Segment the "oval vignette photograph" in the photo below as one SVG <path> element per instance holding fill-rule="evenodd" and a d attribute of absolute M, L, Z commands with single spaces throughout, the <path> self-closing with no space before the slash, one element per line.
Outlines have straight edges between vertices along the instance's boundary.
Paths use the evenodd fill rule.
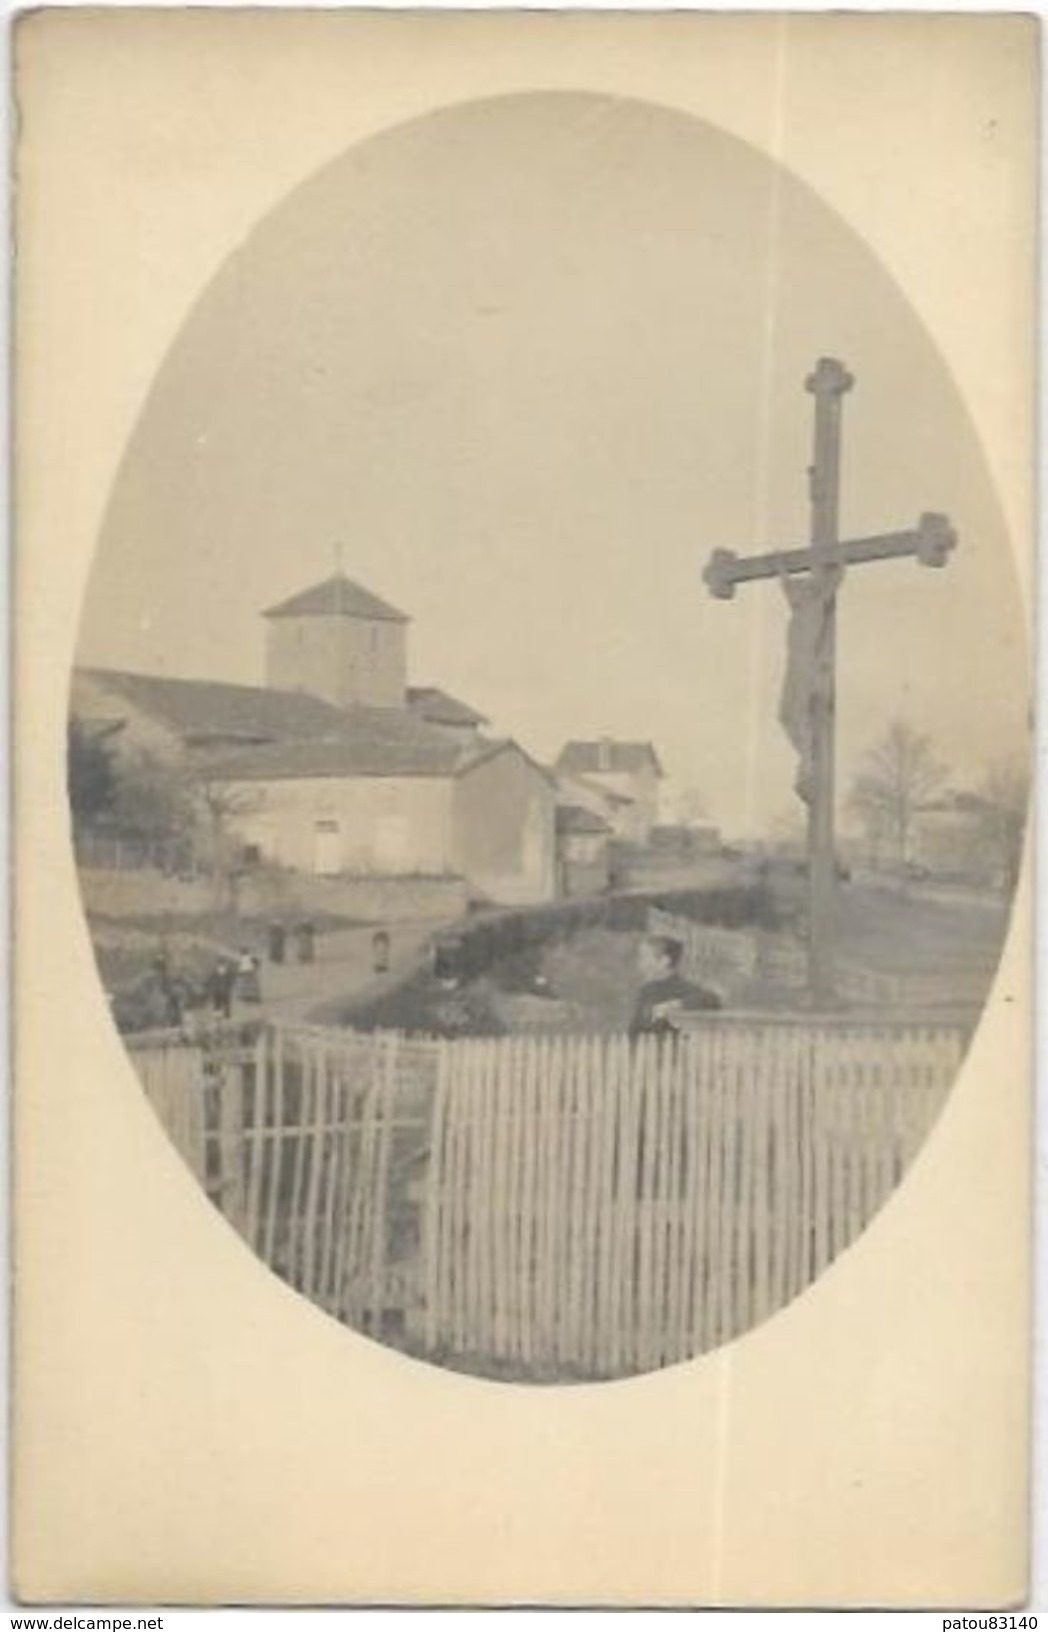
<path fill-rule="evenodd" d="M 973 421 L 941 354 L 874 249 L 799 178 L 757 149 L 686 113 L 601 93 L 538 91 L 458 104 L 375 134 L 300 183 L 216 267 L 162 359 L 115 477 L 88 585 L 70 693 L 67 784 L 82 903 L 109 1012 L 156 1117 L 213 1207 L 275 1276 L 347 1327 L 420 1361 L 517 1386 L 615 1381 L 700 1357 L 743 1335 L 802 1296 L 890 1205 L 945 1106 L 996 976 L 1022 860 L 1029 786 L 1030 652 L 1013 549 Z"/>

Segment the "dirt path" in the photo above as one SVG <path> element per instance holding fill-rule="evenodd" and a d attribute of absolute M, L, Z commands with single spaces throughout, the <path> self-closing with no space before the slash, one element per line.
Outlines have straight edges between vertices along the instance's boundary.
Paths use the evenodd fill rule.
<path fill-rule="evenodd" d="M 263 964 L 261 975 L 263 1013 L 276 1019 L 303 1020 L 320 1004 L 335 998 L 352 995 L 375 979 L 372 943 L 373 927 L 362 926 L 327 933 L 318 938 L 316 960 L 312 963 Z M 410 963 L 429 937 L 442 927 L 439 922 L 429 919 L 390 926 L 390 968 L 394 971 Z"/>

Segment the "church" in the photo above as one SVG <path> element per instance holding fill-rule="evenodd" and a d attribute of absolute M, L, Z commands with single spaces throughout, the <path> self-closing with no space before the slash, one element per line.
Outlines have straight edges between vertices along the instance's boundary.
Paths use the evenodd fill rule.
<path fill-rule="evenodd" d="M 256 687 L 92 669 L 76 671 L 71 711 L 125 755 L 146 755 L 182 765 L 201 788 L 218 791 L 228 830 L 248 858 L 319 876 L 464 877 L 477 898 L 510 905 L 548 900 L 557 892 L 555 778 L 513 740 L 487 735 L 484 716 L 436 686 L 408 686 L 408 616 L 340 573 L 266 610 L 265 686 Z"/>

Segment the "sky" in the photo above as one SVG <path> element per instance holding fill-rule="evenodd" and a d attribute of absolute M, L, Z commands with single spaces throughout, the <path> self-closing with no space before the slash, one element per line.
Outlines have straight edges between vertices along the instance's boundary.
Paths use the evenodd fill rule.
<path fill-rule="evenodd" d="M 870 249 L 801 183 L 757 151 L 683 114 L 605 96 L 563 93 L 506 97 L 443 111 L 363 142 L 295 190 L 230 255 L 172 340 L 116 478 L 84 607 L 78 661 L 166 674 L 262 682 L 263 609 L 343 566 L 348 574 L 410 615 L 410 682 L 444 685 L 543 758 L 569 738 L 605 735 L 653 740 L 675 788 L 700 789 L 709 815 L 733 835 L 760 832 L 794 812 L 792 753 L 776 720 L 786 636 L 785 599 L 777 583 L 745 586 L 730 603 L 710 598 L 700 574 L 713 547 L 749 552 L 805 542 L 813 402 L 802 385 L 818 355 L 842 357 L 857 381 L 844 406 L 841 524 L 845 537 L 911 527 L 924 509 L 949 512 L 961 544 L 942 572 L 907 561 L 854 569 L 841 589 L 838 674 L 840 793 L 893 716 L 927 732 L 959 787 L 1024 741 L 1028 688 L 1024 627 L 1007 538 L 976 438 L 942 359 Z"/>

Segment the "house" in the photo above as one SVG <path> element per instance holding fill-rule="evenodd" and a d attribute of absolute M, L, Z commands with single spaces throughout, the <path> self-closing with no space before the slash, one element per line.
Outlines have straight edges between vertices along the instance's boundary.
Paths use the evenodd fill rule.
<path fill-rule="evenodd" d="M 509 904 L 550 899 L 556 888 L 555 789 L 553 776 L 512 741 L 484 736 L 485 716 L 437 686 L 407 686 L 407 616 L 340 574 L 266 611 L 266 685 L 259 687 L 89 669 L 76 671 L 71 713 L 108 732 L 121 755 L 144 757 L 183 767 L 213 809 L 220 804 L 226 835 L 241 846 L 245 856 L 314 874 L 451 875 L 466 877 L 476 894 Z"/>
<path fill-rule="evenodd" d="M 610 878 L 609 855 L 609 842 L 612 832 L 611 824 L 603 817 L 582 806 L 558 803 L 556 813 L 558 892 L 564 897 L 600 893 L 608 888 Z"/>
<path fill-rule="evenodd" d="M 634 801 L 628 796 L 587 777 L 567 774 L 561 770 L 556 772 L 558 802 L 564 805 L 575 805 L 604 820 L 613 834 L 617 832 L 619 828 L 626 819 L 626 813 Z"/>
<path fill-rule="evenodd" d="M 571 741 L 564 746 L 554 766 L 559 777 L 582 778 L 606 792 L 629 800 L 630 804 L 620 807 L 610 818 L 616 837 L 633 843 L 646 844 L 657 818 L 659 784 L 664 774 L 654 747 L 650 742 L 622 741 L 606 737 L 595 741 Z"/>
<path fill-rule="evenodd" d="M 909 836 L 907 861 L 913 867 L 947 878 L 1000 885 L 1004 880 L 1007 845 L 1002 845 L 1000 816 L 982 795 L 973 792 L 951 790 L 921 807 L 914 819 Z M 1021 837 L 1022 825 L 1020 817 L 1018 830 Z"/>

